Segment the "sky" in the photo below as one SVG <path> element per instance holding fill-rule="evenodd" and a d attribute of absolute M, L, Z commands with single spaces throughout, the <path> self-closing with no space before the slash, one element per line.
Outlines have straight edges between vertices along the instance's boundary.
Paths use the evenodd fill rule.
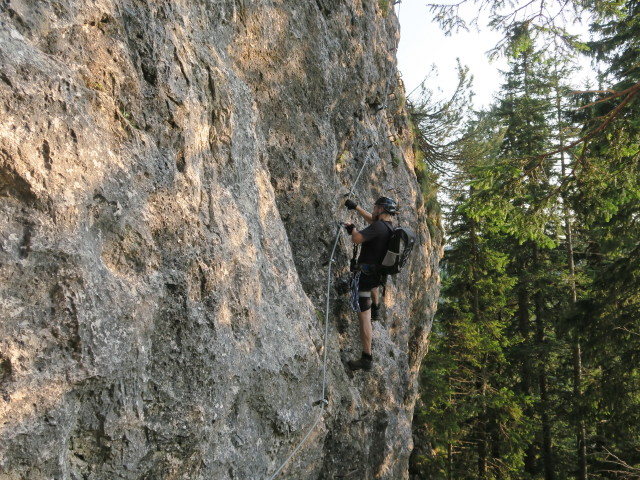
<path fill-rule="evenodd" d="M 456 59 L 459 58 L 463 66 L 468 66 L 473 77 L 474 104 L 476 108 L 486 107 L 490 104 L 493 95 L 499 88 L 502 81 L 499 69 L 506 69 L 504 60 L 489 61 L 487 53 L 499 41 L 499 35 L 485 27 L 479 32 L 473 29 L 468 32 L 462 31 L 446 37 L 438 25 L 430 20 L 433 15 L 426 6 L 428 0 L 404 0 L 395 6 L 395 10 L 400 20 L 401 28 L 398 52 L 398 65 L 408 94 L 419 85 L 435 64 L 438 75 L 427 82 L 427 86 L 436 92 L 441 91 L 443 96 L 436 96 L 443 99 L 454 93 L 458 80 Z M 473 12 L 461 14 L 466 21 L 471 19 Z"/>
<path fill-rule="evenodd" d="M 481 26 L 481 30 L 460 31 L 449 36 L 445 35 L 437 24 L 431 21 L 434 14 L 429 11 L 426 4 L 435 0 L 403 0 L 395 5 L 395 11 L 400 21 L 400 41 L 397 55 L 399 68 L 408 94 L 414 90 L 424 79 L 435 65 L 438 73 L 437 77 L 431 77 L 426 86 L 435 92 L 437 99 L 449 98 L 454 92 L 458 82 L 456 58 L 460 59 L 462 65 L 469 67 L 470 74 L 474 77 L 472 90 L 475 94 L 474 107 L 478 110 L 491 104 L 494 93 L 498 92 L 503 81 L 500 71 L 508 70 L 506 60 L 502 57 L 490 63 L 487 52 L 496 46 L 502 36 L 485 26 Z M 587 79 L 591 78 L 590 83 L 594 85 L 594 74 L 587 58 L 580 61 L 583 70 L 573 80 L 579 88 L 583 88 Z M 461 5 L 460 16 L 469 23 L 475 15 L 477 7 L 471 1 Z M 573 32 L 581 34 L 583 38 L 588 38 L 588 21 L 569 27 Z M 447 1 L 439 0 L 442 4 Z"/>

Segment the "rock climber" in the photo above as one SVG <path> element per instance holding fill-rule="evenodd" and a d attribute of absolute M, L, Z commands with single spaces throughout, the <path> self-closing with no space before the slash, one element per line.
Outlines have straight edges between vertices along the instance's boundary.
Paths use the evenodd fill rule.
<path fill-rule="evenodd" d="M 379 307 L 378 287 L 381 281 L 380 277 L 377 272 L 377 266 L 382 263 L 393 228 L 391 221 L 397 210 L 397 204 L 392 198 L 382 196 L 376 201 L 371 213 L 365 210 L 350 199 L 346 200 L 345 205 L 349 210 L 355 210 L 369 225 L 361 231 L 357 230 L 353 224 L 346 222 L 345 227 L 354 244 L 361 244 L 361 250 L 356 265 L 351 287 L 352 291 L 352 306 L 358 313 L 362 351 L 362 355 L 360 359 L 347 362 L 352 370 L 371 370 L 373 362 L 372 351 L 372 340 L 373 332 L 371 320 L 377 318 Z"/>

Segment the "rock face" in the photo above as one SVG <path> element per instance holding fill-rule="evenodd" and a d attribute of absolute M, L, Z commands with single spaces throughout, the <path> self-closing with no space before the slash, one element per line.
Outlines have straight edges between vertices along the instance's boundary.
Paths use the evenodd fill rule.
<path fill-rule="evenodd" d="M 309 431 L 308 440 L 279 473 L 278 478 L 406 479 L 418 366 L 423 356 L 437 297 L 441 239 L 427 228 L 427 213 L 414 175 L 410 136 L 395 59 L 399 21 L 385 0 L 203 0 L 181 1 L 115 0 L 2 0 L 0 14 L 0 479 L 264 479 L 274 474 Z M 397 198 L 403 210 L 398 219 L 418 231 L 419 241 L 408 268 L 389 283 L 381 321 L 374 322 L 374 372 L 349 372 L 345 362 L 360 353 L 357 321 L 345 295 L 351 244 L 342 232 L 330 277 L 327 268 L 338 222 L 348 219 L 343 203 L 364 163 L 353 198 L 367 208 L 382 193 Z M 330 292 L 326 380 L 326 408 L 322 405 L 325 292 Z"/>

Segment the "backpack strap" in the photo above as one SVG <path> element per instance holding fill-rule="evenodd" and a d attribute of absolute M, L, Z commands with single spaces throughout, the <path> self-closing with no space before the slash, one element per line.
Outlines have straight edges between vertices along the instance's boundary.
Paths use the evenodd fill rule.
<path fill-rule="evenodd" d="M 387 275 L 383 274 L 378 274 L 378 278 L 379 280 L 380 286 L 382 289 L 382 298 L 385 298 L 386 294 L 386 287 Z M 388 242 L 390 242 L 391 238 L 392 233 L 393 235 L 394 229 L 392 225 L 390 225 L 385 221 L 383 221 L 384 225 L 389 229 L 389 237 Z"/>

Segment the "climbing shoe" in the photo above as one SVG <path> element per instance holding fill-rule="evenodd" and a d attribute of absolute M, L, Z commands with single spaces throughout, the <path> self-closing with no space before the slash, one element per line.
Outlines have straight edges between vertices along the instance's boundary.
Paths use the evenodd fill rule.
<path fill-rule="evenodd" d="M 378 320 L 379 316 L 379 312 L 380 306 L 376 304 L 372 304 L 371 309 L 371 319 L 374 320 Z"/>
<path fill-rule="evenodd" d="M 348 364 L 351 370 L 363 370 L 368 371 L 372 370 L 372 366 L 373 362 L 372 356 L 365 353 L 363 353 L 361 358 L 357 360 L 353 360 L 348 362 Z"/>

